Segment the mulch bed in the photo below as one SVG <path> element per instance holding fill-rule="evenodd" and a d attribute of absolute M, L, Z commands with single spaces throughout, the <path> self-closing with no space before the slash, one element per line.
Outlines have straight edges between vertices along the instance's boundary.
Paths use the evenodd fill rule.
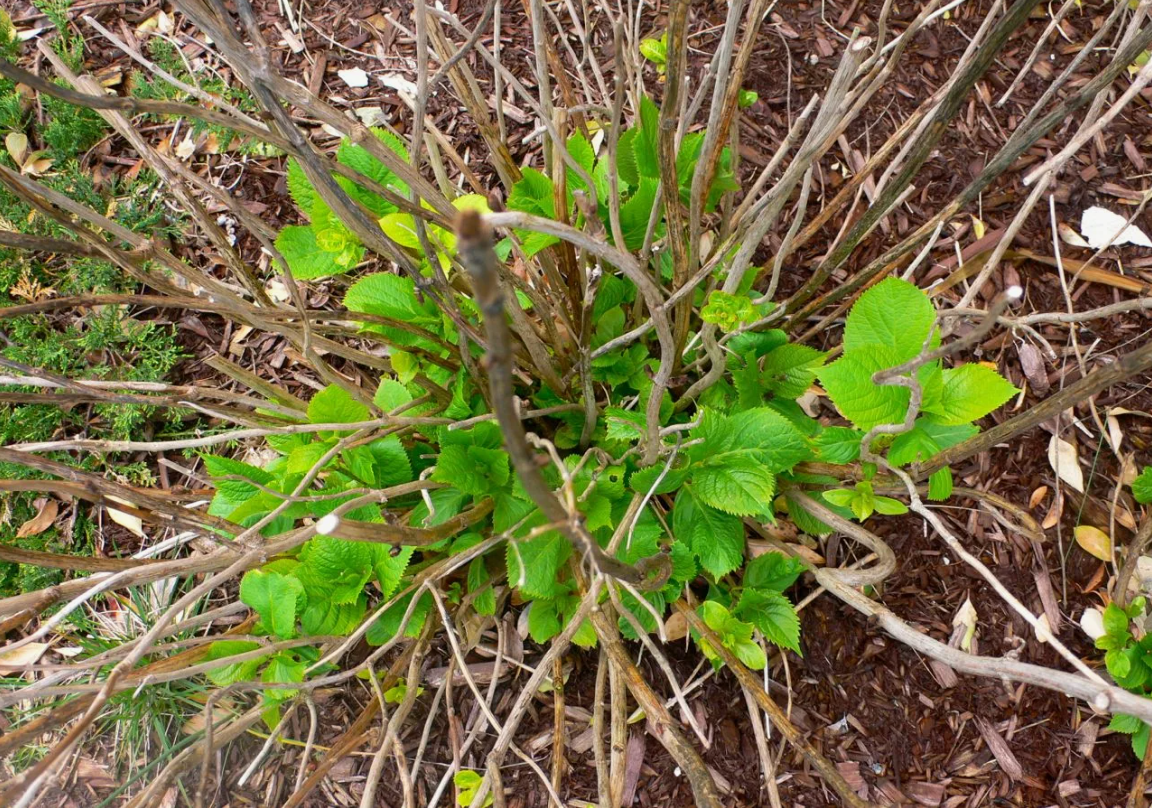
<path fill-rule="evenodd" d="M 882 804 L 937 806 L 1122 806 L 1138 767 L 1126 737 L 1105 732 L 1106 722 L 1082 704 L 1049 691 L 962 676 L 955 683 L 842 604 L 824 595 L 802 611 L 804 655 L 772 667 L 775 682 L 791 681 L 792 718 L 866 798 Z M 1111 7 L 1111 0 L 1074 10 L 1039 62 L 1003 107 L 996 106 L 1049 20 L 1038 12 L 1011 41 L 916 180 L 917 193 L 853 255 L 845 270 L 849 274 L 891 246 L 959 191 L 981 168 Z M 835 68 L 845 33 L 856 25 L 872 33 L 880 0 L 778 3 L 754 56 L 747 86 L 759 92 L 741 154 L 741 177 L 750 183 L 812 92 L 822 91 Z M 895 549 L 899 565 L 880 596 L 895 613 L 946 641 L 957 609 L 969 598 L 979 617 L 978 652 L 1060 665 L 987 586 L 912 517 L 875 519 L 876 529 Z M 395 123 L 408 114 L 397 94 L 375 82 L 362 91 L 346 87 L 336 73 L 347 66 L 409 75 L 414 56 L 410 37 L 380 20 L 383 13 L 409 25 L 409 3 L 317 3 L 305 10 L 304 53 L 283 52 L 285 73 L 354 107 L 377 106 Z M 1036 580 L 1047 580 L 1062 599 L 1060 638 L 1088 661 L 1100 659 L 1075 623 L 1085 607 L 1099 604 L 1107 582 L 1100 563 L 1075 547 L 1071 536 L 1082 509 L 1068 502 L 1039 550 L 1020 536 L 1009 535 L 971 502 L 956 497 L 943 510 L 994 572 L 1035 611 L 1043 611 Z M 823 163 L 808 211 L 813 215 L 845 179 L 840 167 L 875 149 L 947 76 L 991 3 L 971 2 L 917 37 L 896 74 Z M 1152 159 L 1152 95 L 1146 92 L 1076 158 L 1053 190 L 1058 218 L 1076 226 L 1082 209 L 1094 203 L 1119 209 L 1148 185 L 1145 162 Z M 747 709 L 733 678 L 720 671 L 689 699 L 711 734 L 706 756 L 733 805 L 768 805 Z M 1075 433 L 1065 418 L 955 469 L 959 484 L 992 491 L 1025 508 L 1037 487 L 1057 487 L 1046 457 L 1050 429 Z M 688 786 L 658 742 L 638 724 L 631 726 L 635 803 L 643 806 L 692 805 Z M 984 205 L 970 210 L 990 232 L 1008 224 L 1024 197 L 1023 172 L 1067 141 L 1067 123 L 985 192 Z M 279 160 L 251 158 L 236 191 L 276 227 L 296 220 Z M 1149 316 L 1130 314 L 1090 324 L 1079 336 L 1097 363 L 1149 338 Z M 1024 285 L 1027 311 L 1061 311 L 1065 301 L 1054 270 L 1041 263 L 1002 266 L 994 286 Z M 797 808 L 839 804 L 795 752 L 785 749 L 777 773 L 782 803 Z M 429 99 L 429 114 L 485 180 L 484 146 L 467 117 L 442 92 Z M 309 385 L 277 338 L 268 337 L 244 345 L 240 360 L 293 390 Z M 200 359 L 226 349 L 233 335 L 213 316 L 189 312 L 178 318 L 185 346 Z M 517 2 L 505 5 L 503 48 L 516 75 L 532 86 L 529 26 Z M 800 286 L 844 223 L 840 216 L 795 256 L 780 285 L 784 294 Z M 592 709 L 596 656 L 576 653 L 565 697 L 573 708 Z M 1096 407 L 1152 411 L 1147 378 L 1128 381 L 1097 397 Z M 532 773 L 518 765 L 504 775 L 511 808 L 544 806 L 547 798 Z M 333 740 L 359 711 L 365 693 L 333 694 L 318 744 Z M 1120 468 L 1104 446 L 1088 483 L 1088 502 L 1107 510 Z M 131 27 L 155 13 L 156 3 L 82 3 L 107 26 L 122 19 Z M 569 756 L 568 799 L 596 800 L 595 774 L 590 753 Z M 316 806 L 351 795 L 370 758 L 347 759 L 332 775 L 337 790 L 315 795 Z M 997 363 L 1023 387 L 1018 343 L 1003 337 L 985 343 L 980 358 Z M 1015 246 L 1053 254 L 1046 202 L 1029 219 Z M 1101 264 L 1151 281 L 1152 251 L 1124 247 Z M 1077 309 L 1104 305 L 1131 295 L 1103 284 L 1073 286 Z M 1152 430 L 1143 418 L 1124 422 L 1139 466 L 1152 462 Z M 451 755 L 441 714 L 425 757 L 437 777 Z M 974 239 L 966 224 L 959 232 L 947 231 L 932 258 L 941 264 Z M 693 5 L 696 29 L 723 22 L 724 4 L 701 2 Z M 530 162 L 539 146 L 523 140 L 528 128 L 510 119 L 512 152 Z M 276 0 L 256 3 L 275 42 L 286 25 Z M 546 696 L 522 730 L 526 739 L 552 729 Z M 92 68 L 125 61 L 94 35 L 88 40 Z M 668 650 L 678 673 L 687 678 L 698 665 L 699 655 L 680 646 Z M 1078 373 L 1073 355 L 1047 368 L 1054 389 Z M 471 26 L 480 15 L 481 0 L 453 0 L 446 5 Z M 707 33 L 694 43 L 693 70 L 700 73 L 717 36 Z M 891 23 L 898 31 L 920 8 L 900 3 Z M 193 359 L 183 367 L 187 379 L 207 379 L 212 371 Z M 1067 343 L 1065 326 L 1039 329 L 1059 349 Z M 331 294 L 327 282 L 313 285 L 312 303 L 322 306 Z M 418 713 L 403 740 L 415 747 L 424 719 Z M 395 805 L 397 783 L 383 783 L 379 804 Z M 1086 77 L 1103 64 L 1109 53 L 1090 56 L 1081 70 Z M 1031 512 L 1040 521 L 1053 505 L 1051 492 Z M 660 7 L 646 16 L 649 31 L 662 29 Z M 21 0 L 12 13 L 19 22 L 35 12 Z M 250 788 L 235 793 L 238 805 L 262 795 Z M 1063 254 L 1085 259 L 1089 252 L 1061 244 Z M 651 682 L 662 683 L 660 670 L 646 663 Z M 1079 434 L 1081 455 L 1098 451 Z M 926 281 L 949 271 L 928 265 Z M 461 692 L 458 712 L 466 716 L 471 705 Z M 470 60 L 482 80 L 488 70 L 474 58 Z M 1097 435 L 1086 408 L 1078 416 Z M 1029 391 L 1022 407 L 1043 398 Z M 1152 232 L 1147 211 L 1137 223 Z M 255 260 L 256 243 L 241 242 Z M 289 749 L 285 771 L 296 765 Z"/>

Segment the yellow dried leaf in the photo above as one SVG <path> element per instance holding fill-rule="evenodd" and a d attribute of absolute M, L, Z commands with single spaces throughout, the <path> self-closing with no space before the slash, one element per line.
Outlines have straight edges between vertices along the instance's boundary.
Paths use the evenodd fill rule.
<path fill-rule="evenodd" d="M 28 151 L 29 141 L 25 134 L 18 132 L 10 132 L 5 138 L 5 147 L 16 163 L 22 166 Z"/>
<path fill-rule="evenodd" d="M 135 535 L 142 538 L 145 536 L 143 529 L 143 524 L 140 518 L 132 514 L 109 507 L 106 509 L 109 516 L 113 521 L 127 529 Z"/>
<path fill-rule="evenodd" d="M 1074 534 L 1077 544 L 1091 555 L 1103 561 L 1112 561 L 1112 543 L 1110 537 L 1103 531 L 1091 525 L 1080 525 L 1075 528 Z"/>
<path fill-rule="evenodd" d="M 1079 492 L 1084 493 L 1084 483 L 1083 472 L 1079 464 L 1078 452 L 1074 445 L 1054 435 L 1049 443 L 1048 458 L 1051 466 L 1059 478 Z"/>
<path fill-rule="evenodd" d="M 9 675 L 20 672 L 29 665 L 35 664 L 49 647 L 46 643 L 32 642 L 8 651 L 0 651 L 0 674 Z"/>
<path fill-rule="evenodd" d="M 974 234 L 977 240 L 981 239 L 985 236 L 986 228 L 984 222 L 980 219 L 972 215 L 973 228 Z"/>

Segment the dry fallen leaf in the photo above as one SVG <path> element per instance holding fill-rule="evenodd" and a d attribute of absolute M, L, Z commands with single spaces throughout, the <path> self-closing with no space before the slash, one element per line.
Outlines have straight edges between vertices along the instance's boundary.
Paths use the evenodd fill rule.
<path fill-rule="evenodd" d="M 114 788 L 119 784 L 117 779 L 112 776 L 105 767 L 93 760 L 86 758 L 80 758 L 77 764 L 76 774 L 79 781 L 94 789 L 109 789 Z"/>
<path fill-rule="evenodd" d="M 54 523 L 59 511 L 59 506 L 57 500 L 46 498 L 37 499 L 38 511 L 36 515 L 21 525 L 17 532 L 16 537 L 21 538 L 38 535 L 46 530 Z"/>
<path fill-rule="evenodd" d="M 5 147 L 14 161 L 19 165 L 23 165 L 28 149 L 29 141 L 25 134 L 17 132 L 11 132 L 5 138 Z"/>
<path fill-rule="evenodd" d="M 1112 542 L 1107 533 L 1091 525 L 1078 525 L 1074 531 L 1075 540 L 1080 547 L 1093 556 L 1103 561 L 1112 561 Z"/>
<path fill-rule="evenodd" d="M 132 514 L 109 507 L 106 508 L 109 517 L 114 521 L 127 529 L 135 535 L 142 538 L 145 537 L 142 520 L 138 517 Z"/>
<path fill-rule="evenodd" d="M 1043 502 L 1047 495 L 1049 490 L 1047 486 L 1042 485 L 1034 490 L 1030 496 L 1029 505 L 1029 510 L 1034 509 L 1039 506 Z"/>
<path fill-rule="evenodd" d="M 191 138 L 190 133 L 185 135 L 184 139 L 175 147 L 175 155 L 182 160 L 188 160 L 195 154 L 196 148 L 196 142 Z"/>
<path fill-rule="evenodd" d="M 1042 395 L 1047 392 L 1050 386 L 1043 357 L 1039 349 L 1029 343 L 1025 343 L 1017 349 L 1019 361 L 1030 386 L 1035 393 Z"/>
<path fill-rule="evenodd" d="M 362 68 L 352 68 L 337 71 L 339 77 L 349 86 L 355 88 L 363 88 L 368 86 L 368 75 Z"/>
<path fill-rule="evenodd" d="M 1058 225 L 1058 234 L 1062 241 L 1068 245 L 1083 248 L 1089 248 L 1089 244 L 1068 224 L 1061 221 Z"/>
<path fill-rule="evenodd" d="M 1048 458 L 1051 466 L 1059 478 L 1079 492 L 1084 493 L 1084 483 L 1083 472 L 1079 465 L 1078 453 L 1074 445 L 1054 435 L 1050 442 L 1048 450 Z"/>
<path fill-rule="evenodd" d="M 964 628 L 965 632 L 960 641 L 961 650 L 968 652 L 976 632 L 978 615 L 970 599 L 966 599 L 955 615 L 952 622 L 954 628 Z"/>
<path fill-rule="evenodd" d="M 32 642 L 10 651 L 0 651 L 0 675 L 9 675 L 22 672 L 25 667 L 35 664 L 49 647 L 47 643 L 40 643 Z"/>

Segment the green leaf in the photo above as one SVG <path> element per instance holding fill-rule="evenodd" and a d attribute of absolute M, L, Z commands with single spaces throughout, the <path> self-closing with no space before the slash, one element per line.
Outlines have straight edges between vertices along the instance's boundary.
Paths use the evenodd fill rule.
<path fill-rule="evenodd" d="M 395 380 L 386 378 L 381 380 L 373 399 L 374 404 L 385 413 L 389 413 L 411 402 L 413 398 L 404 385 Z"/>
<path fill-rule="evenodd" d="M 757 92 L 745 89 L 741 89 L 738 96 L 738 104 L 739 108 L 744 109 L 751 107 L 759 100 L 759 96 Z"/>
<path fill-rule="evenodd" d="M 639 184 L 639 170 L 636 162 L 634 144 L 639 132 L 637 126 L 624 130 L 620 135 L 617 147 L 617 170 L 621 178 L 630 186 L 634 187 Z"/>
<path fill-rule="evenodd" d="M 378 544 L 373 544 L 373 569 L 381 591 L 381 597 L 386 600 L 392 597 L 396 591 L 407 568 L 414 551 L 414 547 L 399 547 L 393 552 L 392 548 L 386 545 Z"/>
<path fill-rule="evenodd" d="M 255 486 L 243 480 L 224 480 L 219 478 L 227 476 L 237 476 L 267 486 L 273 482 L 274 476 L 266 470 L 229 458 L 205 454 L 202 458 L 205 468 L 214 481 L 217 491 L 208 509 L 208 513 L 213 516 L 230 517 L 241 505 L 261 495 L 261 491 Z"/>
<path fill-rule="evenodd" d="M 303 212 L 305 216 L 311 219 L 318 205 L 325 204 L 308 179 L 298 160 L 292 158 L 288 160 L 287 176 L 286 180 L 290 195 L 297 207 Z"/>
<path fill-rule="evenodd" d="M 688 478 L 691 470 L 688 465 L 682 463 L 679 468 L 669 468 L 665 474 L 664 464 L 656 464 L 634 472 L 629 479 L 629 486 L 635 493 L 647 494 L 650 490 L 654 494 L 661 494 L 672 493 L 681 487 Z M 653 490 L 653 486 L 659 478 L 660 484 Z"/>
<path fill-rule="evenodd" d="M 702 567 L 717 579 L 738 568 L 743 563 L 744 543 L 744 527 L 739 518 L 710 507 L 700 500 L 691 488 L 682 488 L 676 498 L 673 511 L 673 530 L 677 539 L 688 544 L 699 559 Z"/>
<path fill-rule="evenodd" d="M 1129 636 L 1129 619 L 1124 610 L 1114 603 L 1110 603 L 1105 609 L 1103 613 L 1103 624 L 1106 634 L 1119 637 L 1120 636 Z"/>
<path fill-rule="evenodd" d="M 1117 713 L 1113 715 L 1108 727 L 1109 730 L 1129 735 L 1135 734 L 1140 730 L 1144 723 L 1140 718 L 1125 714 Z"/>
<path fill-rule="evenodd" d="M 275 245 L 287 263 L 295 280 L 307 280 L 326 277 L 345 271 L 346 267 L 336 264 L 337 255 L 324 250 L 318 245 L 316 229 L 310 226 L 285 226 L 276 237 Z"/>
<path fill-rule="evenodd" d="M 297 578 L 284 575 L 274 572 L 263 572 L 259 570 L 253 570 L 246 573 L 242 579 L 240 589 L 240 599 L 260 616 L 262 624 L 270 631 L 281 638 L 287 639 L 296 636 L 295 621 L 298 599 L 304 595 L 304 587 Z"/>
<path fill-rule="evenodd" d="M 750 299 L 745 295 L 737 295 L 726 293 L 720 290 L 713 290 L 709 295 L 706 303 L 699 314 L 703 322 L 717 325 L 725 333 L 731 332 L 741 325 L 752 322 L 756 317 L 757 313 Z"/>
<path fill-rule="evenodd" d="M 900 515 L 907 514 L 909 510 L 908 507 L 898 500 L 889 497 L 876 495 L 874 498 L 873 505 L 876 512 L 885 515 Z"/>
<path fill-rule="evenodd" d="M 933 420 L 941 424 L 950 425 L 966 424 L 976 420 L 993 411 L 1019 393 L 1018 389 L 994 370 L 979 364 L 968 364 L 955 368 L 943 370 L 943 388 L 939 405 L 932 410 Z"/>
<path fill-rule="evenodd" d="M 379 617 L 369 628 L 365 635 L 365 639 L 370 645 L 379 646 L 391 640 L 398 632 L 402 621 L 415 592 L 402 596 Z M 415 638 L 422 631 L 429 612 L 433 606 L 432 596 L 425 591 L 414 607 L 404 632 L 404 637 Z"/>
<path fill-rule="evenodd" d="M 794 424 L 771 407 L 758 407 L 727 416 L 717 416 L 693 432 L 693 437 L 704 437 L 704 445 L 692 449 L 696 459 L 706 458 L 709 465 L 715 466 L 751 460 L 768 471 L 777 473 L 789 470 L 798 463 L 811 458 L 812 453 L 803 435 Z"/>
<path fill-rule="evenodd" d="M 781 592 L 790 587 L 807 567 L 800 559 L 777 552 L 768 552 L 756 557 L 746 565 L 743 580 L 744 588 L 768 591 Z"/>
<path fill-rule="evenodd" d="M 556 577 L 571 553 L 571 545 L 558 531 L 550 531 L 540 536 L 527 540 L 509 540 L 507 550 L 508 581 L 528 597 L 549 599 L 556 596 L 559 589 Z"/>
<path fill-rule="evenodd" d="M 351 311 L 372 314 L 404 322 L 434 333 L 440 332 L 442 319 L 437 304 L 427 297 L 417 301 L 414 281 L 410 278 L 385 272 L 365 276 L 350 287 L 345 295 L 344 304 Z M 394 345 L 423 347 L 432 350 L 440 350 L 439 346 L 420 336 L 394 327 L 375 324 L 364 324 L 366 330 L 382 334 Z"/>
<path fill-rule="evenodd" d="M 295 449 L 286 457 L 285 468 L 289 474 L 298 475 L 307 474 L 334 445 L 327 441 L 317 441 Z"/>
<path fill-rule="evenodd" d="M 371 414 L 367 406 L 355 400 L 348 392 L 338 385 L 332 384 L 315 394 L 308 405 L 307 413 L 310 423 L 316 424 L 339 423 L 354 423 L 370 420 Z"/>
<path fill-rule="evenodd" d="M 1144 724 L 1132 737 L 1131 741 L 1133 752 L 1139 760 L 1143 761 L 1146 755 L 1148 743 L 1150 735 L 1150 725 Z"/>
<path fill-rule="evenodd" d="M 589 141 L 580 132 L 570 136 L 566 144 L 569 153 L 580 167 L 589 175 L 593 175 L 596 160 L 595 151 Z M 572 191 L 586 189 L 586 184 L 577 172 L 570 170 L 567 175 L 568 188 Z M 603 204 L 607 201 L 597 189 L 597 202 Z"/>
<path fill-rule="evenodd" d="M 1138 503 L 1145 504 L 1152 502 L 1152 466 L 1148 466 L 1143 469 L 1141 473 L 1133 482 L 1131 487 L 1133 496 Z"/>
<path fill-rule="evenodd" d="M 927 295 L 909 282 L 894 278 L 887 278 L 863 293 L 848 314 L 844 335 L 844 352 L 849 355 L 872 346 L 882 346 L 889 350 L 894 361 L 887 367 L 895 366 L 919 354 L 930 332 L 934 328 L 936 313 Z"/>
<path fill-rule="evenodd" d="M 804 394 L 813 383 L 825 357 L 824 353 L 808 346 L 790 343 L 776 348 L 764 357 L 762 365 L 762 378 L 766 387 L 778 397 L 790 399 L 794 399 Z"/>
<path fill-rule="evenodd" d="M 817 434 L 813 441 L 817 451 L 818 459 L 824 462 L 843 465 L 852 462 L 859 458 L 861 442 L 864 432 L 846 427 L 826 427 Z"/>
<path fill-rule="evenodd" d="M 640 124 L 638 134 L 633 143 L 637 166 L 641 176 L 656 179 L 660 179 L 659 150 L 658 146 L 659 124 L 659 109 L 651 98 L 645 95 L 641 97 L 639 114 Z"/>
<path fill-rule="evenodd" d="M 951 496 L 953 489 L 953 476 L 950 468 L 946 466 L 929 475 L 928 486 L 928 499 L 935 501 L 942 501 L 946 500 Z"/>
<path fill-rule="evenodd" d="M 788 649 L 800 654 L 799 639 L 800 624 L 798 616 L 791 602 L 780 593 L 757 590 L 746 590 L 742 595 L 735 611 L 736 615 L 756 626 L 769 641 L 780 647 Z"/>
<path fill-rule="evenodd" d="M 267 660 L 259 657 L 247 661 L 231 663 L 207 671 L 206 676 L 215 685 L 222 687 L 241 681 L 254 680 L 257 669 Z M 260 644 L 252 641 L 223 640 L 211 643 L 203 660 L 205 662 L 221 660 L 260 648 Z"/>
<path fill-rule="evenodd" d="M 334 603 L 343 604 L 352 603 L 361 595 L 367 582 L 373 575 L 375 558 L 374 543 L 323 537 L 316 537 L 306 542 L 300 553 L 301 565 L 295 573 L 311 597 L 322 594 Z"/>
<path fill-rule="evenodd" d="M 420 250 L 421 246 L 415 224 L 413 215 L 405 213 L 391 213 L 382 217 L 378 222 L 387 237 L 402 247 L 414 250 Z"/>
<path fill-rule="evenodd" d="M 529 605 L 528 620 L 528 627 L 529 635 L 535 643 L 544 643 L 556 636 L 562 629 L 560 613 L 554 600 L 537 599 Z"/>
<path fill-rule="evenodd" d="M 659 183 L 658 179 L 645 176 L 637 180 L 637 188 L 626 201 L 622 203 L 620 211 L 621 230 L 627 249 L 633 251 L 641 249 L 645 239 L 652 210 L 656 200 L 656 193 Z"/>
<path fill-rule="evenodd" d="M 362 621 L 366 611 L 366 598 L 362 595 L 352 603 L 337 603 L 325 597 L 309 598 L 308 604 L 301 616 L 301 627 L 305 635 L 316 636 L 345 636 L 351 633 Z"/>
<path fill-rule="evenodd" d="M 409 188 L 395 174 L 365 148 L 345 139 L 341 144 L 337 152 L 337 161 L 400 195 L 407 195 Z M 341 177 L 337 180 L 349 195 L 378 217 L 394 212 L 397 208 L 383 197 L 352 181 Z M 401 140 L 388 131 L 379 128 L 371 130 L 381 141 L 403 161 L 408 162 L 407 148 Z"/>
<path fill-rule="evenodd" d="M 641 40 L 639 47 L 640 52 L 643 57 L 657 65 L 660 68 L 665 68 L 667 60 L 667 32 L 658 39 L 650 38 Z"/>
<path fill-rule="evenodd" d="M 453 782 L 457 789 L 457 804 L 463 808 L 471 805 L 484 779 L 477 772 L 470 770 L 463 770 L 455 773 Z M 493 795 L 489 792 L 480 808 L 488 808 L 493 802 Z"/>
<path fill-rule="evenodd" d="M 717 462 L 708 461 L 693 471 L 691 486 L 698 498 L 706 504 L 721 511 L 738 516 L 771 513 L 771 500 L 775 491 L 775 476 L 751 457 L 729 457 Z"/>
<path fill-rule="evenodd" d="M 875 385 L 871 377 L 877 372 L 900 364 L 892 349 L 882 346 L 872 346 L 867 349 L 846 355 L 819 370 L 818 377 L 837 409 L 859 429 L 866 430 L 883 423 L 901 423 L 907 410 L 911 392 L 906 388 L 894 385 Z M 929 366 L 921 369 L 917 377 L 922 383 L 935 371 Z"/>
<path fill-rule="evenodd" d="M 467 573 L 468 592 L 474 596 L 473 605 L 477 613 L 483 616 L 490 616 L 495 614 L 496 606 L 495 592 L 490 583 L 490 577 L 484 557 L 477 557 L 470 562 Z"/>
<path fill-rule="evenodd" d="M 308 663 L 303 660 L 298 660 L 290 653 L 281 652 L 273 656 L 268 665 L 262 673 L 261 680 L 266 683 L 298 683 L 303 682 L 306 668 Z M 270 689 L 264 691 L 265 701 L 283 701 L 295 696 L 298 691 L 293 689 Z"/>

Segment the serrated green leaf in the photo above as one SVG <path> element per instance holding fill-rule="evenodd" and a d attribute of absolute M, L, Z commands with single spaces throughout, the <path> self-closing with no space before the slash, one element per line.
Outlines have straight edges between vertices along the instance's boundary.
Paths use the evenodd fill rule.
<path fill-rule="evenodd" d="M 283 255 L 295 280 L 307 280 L 327 277 L 345 271 L 346 267 L 337 264 L 337 255 L 324 250 L 319 246 L 316 230 L 311 226 L 297 226 L 293 225 L 284 227 L 277 236 L 275 243 L 277 250 Z"/>
<path fill-rule="evenodd" d="M 341 144 L 337 152 L 337 161 L 381 185 L 401 195 L 408 195 L 408 186 L 380 161 L 364 148 L 345 139 Z M 397 208 L 386 199 L 354 182 L 341 177 L 338 181 L 349 195 L 378 217 L 394 212 Z M 391 133 L 382 129 L 372 129 L 373 133 L 392 151 L 402 160 L 408 162 L 407 149 L 401 140 Z"/>
<path fill-rule="evenodd" d="M 240 599 L 260 616 L 261 622 L 270 632 L 284 639 L 296 636 L 295 619 L 298 601 L 304 594 L 304 587 L 297 578 L 273 572 L 263 572 L 259 570 L 251 570 L 242 577 L 240 589 Z"/>
<path fill-rule="evenodd" d="M 660 176 L 659 151 L 658 145 L 659 125 L 659 109 L 651 98 L 645 95 L 640 98 L 639 123 L 639 132 L 633 143 L 633 148 L 636 158 L 637 167 L 641 176 L 658 180 Z"/>
<path fill-rule="evenodd" d="M 395 380 L 386 378 L 381 380 L 372 402 L 385 413 L 389 413 L 411 402 L 413 398 L 404 385 Z"/>
<path fill-rule="evenodd" d="M 241 681 L 249 681 L 254 679 L 259 666 L 265 662 L 265 657 L 227 664 L 207 671 L 206 676 L 215 685 L 222 687 Z M 260 644 L 252 641 L 222 640 L 211 643 L 203 660 L 205 662 L 220 660 L 258 649 Z"/>
<path fill-rule="evenodd" d="M 717 463 L 707 462 L 693 470 L 691 486 L 698 498 L 707 505 L 727 513 L 739 516 L 747 516 L 757 514 L 770 514 L 772 497 L 775 491 L 775 476 L 751 457 L 731 457 Z"/>
<path fill-rule="evenodd" d="M 414 281 L 410 278 L 385 272 L 365 276 L 350 287 L 345 295 L 344 304 L 350 311 L 367 313 L 398 320 L 437 334 L 443 325 L 440 312 L 434 301 L 427 297 L 417 301 Z M 375 324 L 364 324 L 365 330 L 383 334 L 393 345 L 422 347 L 431 350 L 440 350 L 439 346 L 420 336 L 394 327 Z M 404 378 L 397 366 L 397 356 L 393 354 L 393 367 L 404 382 Z"/>
<path fill-rule="evenodd" d="M 946 466 L 929 475 L 928 486 L 928 499 L 935 501 L 942 501 L 946 500 L 951 496 L 953 489 L 953 476 L 950 468 Z"/>
<path fill-rule="evenodd" d="M 298 161 L 294 158 L 290 158 L 288 162 L 286 181 L 290 195 L 297 207 L 310 219 L 318 205 L 325 205 L 312 185 Z"/>
<path fill-rule="evenodd" d="M 1133 496 L 1138 503 L 1145 504 L 1152 502 L 1152 466 L 1146 466 L 1138 477 L 1133 482 L 1131 487 Z"/>
<path fill-rule="evenodd" d="M 762 362 L 762 378 L 765 386 L 779 398 L 794 399 L 804 394 L 813 383 L 819 369 L 823 365 L 825 354 L 808 346 L 790 343 L 776 348 L 766 355 Z"/>
<path fill-rule="evenodd" d="M 641 469 L 633 473 L 629 479 L 629 486 L 634 492 L 646 494 L 651 491 L 655 494 L 661 494 L 672 493 L 681 487 L 688 478 L 690 469 L 686 461 L 681 461 L 677 467 L 669 468 L 666 473 L 663 464 L 658 464 Z M 661 483 L 654 489 L 652 488 L 659 478 Z M 663 473 L 663 478 L 659 477 Z"/>
<path fill-rule="evenodd" d="M 302 475 L 308 473 L 332 447 L 333 443 L 326 441 L 310 443 L 293 450 L 287 457 L 285 463 L 285 468 L 289 474 L 297 474 Z"/>
<path fill-rule="evenodd" d="M 1138 717 L 1120 713 L 1117 713 L 1113 715 L 1108 727 L 1110 731 L 1118 732 L 1124 734 L 1131 735 L 1137 733 L 1145 723 Z"/>
<path fill-rule="evenodd" d="M 1129 618 L 1124 610 L 1114 603 L 1110 603 L 1104 610 L 1103 615 L 1103 623 L 1106 634 L 1114 636 L 1127 636 L 1129 633 Z"/>
<path fill-rule="evenodd" d="M 781 592 L 790 587 L 807 568 L 805 564 L 797 558 L 785 555 L 779 552 L 768 552 L 754 558 L 746 566 L 742 583 L 746 589 Z"/>
<path fill-rule="evenodd" d="M 381 597 L 386 600 L 395 593 L 408 566 L 412 555 L 414 551 L 414 547 L 399 547 L 394 551 L 388 545 L 373 544 L 373 570 L 381 591 Z"/>
<path fill-rule="evenodd" d="M 850 463 L 859 458 L 861 443 L 864 433 L 858 430 L 845 427 L 826 427 L 817 434 L 813 441 L 817 451 L 818 459 L 823 462 L 842 465 Z"/>
<path fill-rule="evenodd" d="M 883 346 L 889 350 L 894 360 L 888 367 L 895 366 L 919 354 L 935 322 L 936 313 L 927 295 L 911 283 L 895 278 L 887 278 L 863 293 L 847 315 L 844 336 L 844 350 L 846 355 L 875 346 Z"/>
<path fill-rule="evenodd" d="M 392 639 L 400 629 L 401 623 L 415 593 L 413 592 L 402 596 L 379 617 L 369 628 L 365 635 L 365 640 L 371 645 L 377 646 L 382 645 Z M 415 638 L 422 631 L 429 612 L 433 607 L 432 595 L 424 591 L 414 608 L 404 631 L 404 637 Z"/>
<path fill-rule="evenodd" d="M 546 599 L 557 595 L 559 588 L 557 581 L 558 574 L 571 553 L 571 545 L 558 531 L 549 531 L 543 535 L 527 540 L 509 540 L 507 550 L 508 581 L 528 597 Z"/>
<path fill-rule="evenodd" d="M 372 416 L 367 406 L 355 400 L 348 392 L 338 385 L 332 384 L 315 394 L 308 405 L 307 412 L 309 421 L 314 424 L 329 423 L 355 423 L 367 420 Z"/>
<path fill-rule="evenodd" d="M 677 540 L 688 544 L 699 559 L 701 566 L 715 578 L 719 578 L 738 568 L 743 563 L 744 543 L 744 528 L 740 519 L 710 507 L 696 497 L 692 489 L 685 487 L 679 492 L 674 505 L 672 526 Z"/>
<path fill-rule="evenodd" d="M 943 370 L 943 387 L 939 405 L 932 410 L 932 420 L 945 425 L 967 424 L 980 418 L 996 409 L 1019 393 L 1018 389 L 994 370 L 979 364 L 968 364 L 955 368 Z"/>
<path fill-rule="evenodd" d="M 780 593 L 757 590 L 746 590 L 742 595 L 735 611 L 737 616 L 754 624 L 768 640 L 778 646 L 801 654 L 799 643 L 800 624 L 798 616 L 791 602 Z"/>
<path fill-rule="evenodd" d="M 308 604 L 301 615 L 301 628 L 306 635 L 315 636 L 345 636 L 351 633 L 362 621 L 366 611 L 366 597 L 362 595 L 350 603 L 337 603 L 325 597 L 309 598 Z"/>
<path fill-rule="evenodd" d="M 621 205 L 620 214 L 621 231 L 628 251 L 634 251 L 641 249 L 645 239 L 653 207 L 656 201 L 656 194 L 659 183 L 658 179 L 645 176 L 637 180 L 636 189 Z"/>
<path fill-rule="evenodd" d="M 639 172 L 635 157 L 634 142 L 638 135 L 638 128 L 632 127 L 621 132 L 617 146 L 617 170 L 621 178 L 630 186 L 635 187 L 639 182 Z"/>
<path fill-rule="evenodd" d="M 818 371 L 818 378 L 839 411 L 859 429 L 866 430 L 883 423 L 901 423 L 908 408 L 910 390 L 896 385 L 875 385 L 871 379 L 876 372 L 899 365 L 893 350 L 882 346 L 871 346 L 866 350 L 845 355 Z M 932 367 L 925 367 L 917 374 L 921 384 L 935 372 Z"/>
<path fill-rule="evenodd" d="M 295 573 L 309 594 L 309 598 L 322 595 L 337 604 L 352 603 L 359 597 L 374 570 L 375 554 L 373 543 L 332 538 L 318 536 L 306 542 L 300 553 L 301 564 Z"/>

